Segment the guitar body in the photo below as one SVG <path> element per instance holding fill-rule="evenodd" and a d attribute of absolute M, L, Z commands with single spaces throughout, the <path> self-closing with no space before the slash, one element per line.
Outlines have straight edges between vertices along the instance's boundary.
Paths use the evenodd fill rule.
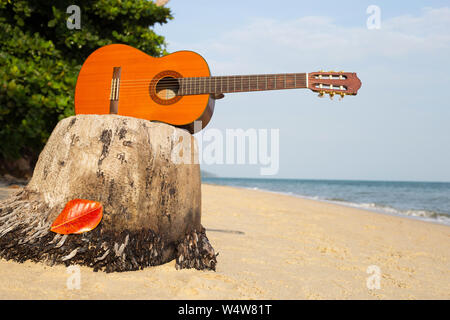
<path fill-rule="evenodd" d="M 117 102 L 117 114 L 162 122 L 188 129 L 191 133 L 195 132 L 193 122 L 197 120 L 203 121 L 197 131 L 206 126 L 212 116 L 215 101 L 210 94 L 188 95 L 176 95 L 177 88 L 171 86 L 178 81 L 170 79 L 190 77 L 210 77 L 210 71 L 206 61 L 197 53 L 190 51 L 181 51 L 159 58 L 152 57 L 139 50 L 129 46 L 120 44 L 111 44 L 98 49 L 89 56 L 81 68 L 77 81 L 75 92 L 75 114 L 110 114 L 113 86 L 112 81 L 115 68 L 120 68 L 120 79 Z"/>

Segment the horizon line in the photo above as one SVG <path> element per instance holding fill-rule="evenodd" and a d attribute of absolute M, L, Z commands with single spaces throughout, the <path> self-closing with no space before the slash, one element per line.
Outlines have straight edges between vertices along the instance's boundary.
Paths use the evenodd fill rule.
<path fill-rule="evenodd" d="M 210 174 L 212 174 L 215 176 L 204 176 L 201 178 L 212 178 L 235 179 L 248 179 L 261 180 L 266 179 L 271 180 L 269 179 L 276 180 L 303 180 L 326 181 L 355 181 L 364 182 L 362 181 L 369 182 L 407 182 L 430 183 L 450 183 L 450 181 L 442 181 L 420 180 L 390 180 L 368 179 L 342 179 L 320 178 L 279 178 L 281 177 L 273 178 L 251 177 L 236 177 L 224 176 L 220 176 L 216 174 L 207 172 Z"/>

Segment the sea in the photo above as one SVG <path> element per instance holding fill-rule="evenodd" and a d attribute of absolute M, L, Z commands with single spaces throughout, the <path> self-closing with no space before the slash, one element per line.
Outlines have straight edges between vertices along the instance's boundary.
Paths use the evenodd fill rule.
<path fill-rule="evenodd" d="M 333 203 L 372 211 L 385 214 L 400 216 L 448 225 L 450 226 L 450 182 L 413 182 L 391 181 L 333 180 L 274 179 L 250 178 L 237 178 L 203 177 L 202 182 L 204 183 L 237 187 L 256 190 L 260 190 Z"/>

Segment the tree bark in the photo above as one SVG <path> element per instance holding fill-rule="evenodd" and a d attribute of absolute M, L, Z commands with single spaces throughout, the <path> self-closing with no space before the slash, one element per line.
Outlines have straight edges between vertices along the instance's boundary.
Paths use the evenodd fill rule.
<path fill-rule="evenodd" d="M 201 224 L 201 186 L 199 164 L 194 163 L 197 155 L 195 140 L 187 131 L 166 124 L 150 122 L 146 120 L 115 115 L 79 115 L 59 121 L 38 159 L 31 181 L 23 190 L 0 203 L 0 257 L 22 261 L 28 260 L 70 264 L 76 263 L 91 266 L 94 270 L 117 271 L 137 270 L 147 266 L 161 264 L 177 258 L 177 268 L 215 269 L 216 257 Z M 50 226 L 68 201 L 77 198 L 93 200 L 102 203 L 104 210 L 102 222 L 93 230 L 84 234 L 61 236 L 50 231 Z M 186 251 L 192 252 L 186 257 Z"/>

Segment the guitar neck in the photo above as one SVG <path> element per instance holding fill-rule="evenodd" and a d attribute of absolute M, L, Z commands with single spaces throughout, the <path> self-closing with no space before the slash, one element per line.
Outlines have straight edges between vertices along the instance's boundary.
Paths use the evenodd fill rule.
<path fill-rule="evenodd" d="M 307 73 L 286 73 L 284 74 L 248 75 L 228 76 L 205 77 L 185 78 L 179 79 L 180 90 L 178 91 L 178 95 L 218 94 L 225 93 L 259 91 L 274 90 L 291 89 L 308 88 Z"/>

